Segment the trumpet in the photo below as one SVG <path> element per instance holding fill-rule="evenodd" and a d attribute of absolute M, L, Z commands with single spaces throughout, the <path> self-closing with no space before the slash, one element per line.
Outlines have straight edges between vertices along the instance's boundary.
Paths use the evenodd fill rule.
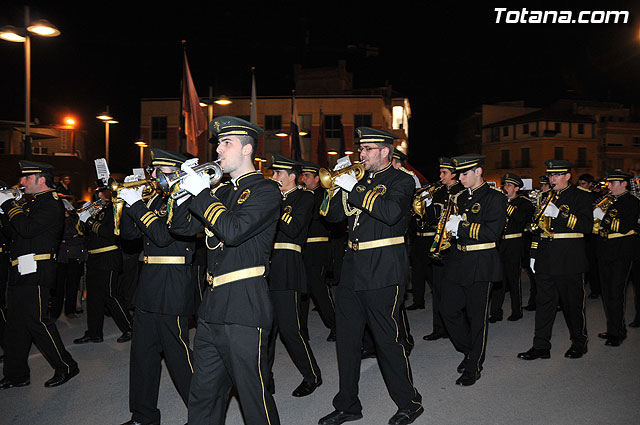
<path fill-rule="evenodd" d="M 91 216 L 94 217 L 98 214 L 98 212 L 102 210 L 104 206 L 104 204 L 102 200 L 97 200 L 82 207 L 75 210 L 76 213 L 79 214 L 86 211 L 90 211 Z"/>
<path fill-rule="evenodd" d="M 136 181 L 119 183 L 111 177 L 108 182 L 108 186 L 111 191 L 114 211 L 114 235 L 120 235 L 120 222 L 124 205 L 124 200 L 119 197 L 120 191 L 126 188 L 135 188 L 144 187 L 143 189 L 142 196 L 143 200 L 149 200 L 156 192 L 156 183 L 147 179 Z"/>
<path fill-rule="evenodd" d="M 15 201 L 20 200 L 24 194 L 23 192 L 23 188 L 12 188 L 6 187 L 1 189 L 0 188 L 0 193 L 2 193 L 6 195 L 9 195 L 13 197 Z"/>
<path fill-rule="evenodd" d="M 365 171 L 364 166 L 360 163 L 356 163 L 350 166 L 337 170 L 333 171 L 323 168 L 320 169 L 318 173 L 320 181 L 321 186 L 326 189 L 332 192 L 336 190 L 337 186 L 335 183 L 335 179 L 339 176 L 353 171 L 357 180 L 361 180 L 365 176 Z"/>
<path fill-rule="evenodd" d="M 609 194 L 607 194 L 602 197 L 593 205 L 593 209 L 599 208 L 606 214 L 608 209 L 613 203 L 615 199 Z M 600 229 L 601 221 L 600 219 L 594 217 L 592 232 L 594 234 L 599 234 Z"/>
<path fill-rule="evenodd" d="M 529 225 L 528 230 L 534 232 L 542 231 L 546 234 L 551 234 L 551 218 L 544 215 L 544 213 L 550 203 L 552 203 L 556 198 L 555 192 L 551 189 L 550 189 L 539 194 L 536 203 L 536 209 L 533 220 Z"/>
<path fill-rule="evenodd" d="M 436 228 L 436 234 L 433 242 L 430 248 L 429 257 L 439 262 L 442 262 L 443 256 L 442 252 L 450 248 L 451 244 L 452 232 L 448 232 L 446 229 L 446 224 L 452 215 L 458 215 L 459 211 L 459 208 L 457 204 L 457 198 L 462 192 L 462 191 L 449 196 L 446 208 L 441 215 Z"/>
<path fill-rule="evenodd" d="M 426 208 L 425 205 L 425 199 L 433 199 L 434 194 L 442 185 L 441 181 L 436 183 L 431 184 L 416 190 L 412 203 L 412 211 L 421 218 L 424 216 Z"/>
<path fill-rule="evenodd" d="M 180 182 L 189 175 L 186 171 L 180 170 L 166 174 L 159 170 L 155 171 L 157 176 L 156 180 L 161 190 L 165 193 L 170 193 L 172 186 L 176 183 Z M 203 172 L 209 175 L 209 186 L 214 187 L 219 183 L 223 176 L 223 171 L 218 160 L 210 162 L 204 163 L 193 167 L 193 171 L 197 173 Z M 179 189 L 169 195 L 174 199 L 179 199 L 190 194 L 189 192 L 183 189 Z"/>

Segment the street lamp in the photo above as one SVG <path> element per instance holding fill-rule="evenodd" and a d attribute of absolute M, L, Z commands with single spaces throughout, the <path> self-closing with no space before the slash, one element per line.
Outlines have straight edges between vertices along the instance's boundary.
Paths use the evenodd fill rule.
<path fill-rule="evenodd" d="M 148 144 L 143 140 L 141 139 L 135 142 L 135 144 L 139 146 L 140 158 L 140 168 L 144 167 L 143 166 L 144 148 L 148 147 Z"/>
<path fill-rule="evenodd" d="M 18 28 L 11 26 L 6 26 L 0 29 L 0 38 L 7 41 L 24 43 L 25 59 L 25 122 L 24 145 L 24 158 L 29 159 L 32 153 L 31 149 L 30 121 L 31 109 L 30 99 L 31 95 L 31 48 L 30 33 L 44 37 L 55 37 L 61 34 L 56 27 L 46 20 L 41 20 L 34 22 L 30 22 L 29 10 L 28 6 L 25 6 L 25 23 L 24 28 Z"/>
<path fill-rule="evenodd" d="M 105 158 L 108 165 L 109 161 L 109 124 L 116 124 L 119 122 L 110 115 L 108 105 L 106 111 L 95 117 L 105 123 Z"/>

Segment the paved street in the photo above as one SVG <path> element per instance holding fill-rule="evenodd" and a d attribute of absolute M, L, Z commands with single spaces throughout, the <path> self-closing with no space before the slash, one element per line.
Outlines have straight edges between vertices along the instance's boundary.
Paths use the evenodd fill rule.
<path fill-rule="evenodd" d="M 587 299 L 587 320 L 590 339 L 588 355 L 578 360 L 565 359 L 563 355 L 570 344 L 563 317 L 560 312 L 555 323 L 551 359 L 527 362 L 516 358 L 516 354 L 532 346 L 534 312 L 524 312 L 524 319 L 517 322 L 503 321 L 490 325 L 486 359 L 481 379 L 472 387 L 456 387 L 456 368 L 462 357 L 453 349 L 449 339 L 426 343 L 421 336 L 431 332 L 431 313 L 429 309 L 408 312 L 416 345 L 410 357 L 416 387 L 422 393 L 425 412 L 415 424 L 489 425 L 504 424 L 636 424 L 640 415 L 640 329 L 629 328 L 627 340 L 618 348 L 604 346 L 597 333 L 605 330 L 601 300 Z M 115 341 L 120 334 L 110 318 L 105 321 L 105 343 L 74 346 L 72 340 L 82 335 L 85 328 L 85 314 L 76 319 L 59 318 L 58 325 L 64 342 L 79 364 L 80 374 L 65 385 L 50 390 L 42 385 L 54 372 L 34 347 L 29 360 L 31 368 L 31 386 L 0 391 L 0 424 L 64 424 L 69 425 L 92 424 L 109 425 L 120 424 L 131 418 L 128 409 L 128 369 L 129 343 L 120 344 Z M 309 323 L 312 347 L 322 370 L 324 384 L 310 396 L 300 399 L 290 395 L 301 379 L 280 342 L 274 369 L 276 380 L 276 399 L 282 424 L 316 424 L 319 418 L 332 411 L 331 401 L 337 390 L 338 382 L 334 343 L 326 342 L 327 332 L 316 313 L 312 311 Z M 362 361 L 360 387 L 364 418 L 353 424 L 385 425 L 397 408 L 388 396 L 375 358 Z M 163 375 L 159 401 L 163 424 L 185 424 L 188 415 L 165 369 Z M 226 424 L 244 424 L 236 398 L 230 401 Z M 633 318 L 632 288 L 629 288 L 626 319 L 629 323 Z M 528 294 L 528 286 L 524 275 L 523 293 Z M 510 313 L 507 295 L 505 317 Z"/>

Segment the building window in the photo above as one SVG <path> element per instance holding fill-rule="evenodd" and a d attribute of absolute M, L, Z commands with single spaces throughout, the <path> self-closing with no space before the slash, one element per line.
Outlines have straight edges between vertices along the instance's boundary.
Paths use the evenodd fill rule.
<path fill-rule="evenodd" d="M 584 134 L 584 124 L 580 123 L 582 124 L 578 124 L 578 134 Z"/>
<path fill-rule="evenodd" d="M 354 117 L 354 128 L 363 127 L 361 126 L 368 127 L 372 127 L 372 115 L 370 114 L 355 114 Z"/>
<path fill-rule="evenodd" d="M 564 148 L 562 147 L 555 147 L 554 150 L 554 159 L 555 159 L 559 160 L 564 159 Z"/>
<path fill-rule="evenodd" d="M 280 115 L 265 115 L 265 131 L 277 131 L 282 130 L 282 116 Z"/>
<path fill-rule="evenodd" d="M 503 127 L 502 135 L 505 137 L 508 137 L 509 135 L 509 127 Z"/>
<path fill-rule="evenodd" d="M 157 116 L 151 118 L 151 146 L 158 148 L 166 148 L 167 142 L 167 116 Z"/>
<path fill-rule="evenodd" d="M 521 148 L 521 167 L 524 168 L 529 168 L 530 166 L 530 148 Z"/>
<path fill-rule="evenodd" d="M 343 138 L 343 131 L 341 119 L 341 115 L 324 115 L 325 123 L 325 134 L 326 138 Z"/>
<path fill-rule="evenodd" d="M 555 124 L 554 122 L 554 129 L 556 133 L 560 133 L 561 131 L 561 123 L 556 122 Z"/>
<path fill-rule="evenodd" d="M 529 134 L 529 124 L 527 123 L 528 124 L 523 124 L 523 134 Z"/>
<path fill-rule="evenodd" d="M 306 138 L 311 138 L 312 134 L 312 114 L 299 114 L 298 116 L 298 120 L 299 130 L 308 133 L 301 137 Z"/>
<path fill-rule="evenodd" d="M 587 166 L 587 148 L 582 147 L 578 147 L 578 154 L 577 167 L 582 168 L 586 168 Z"/>
<path fill-rule="evenodd" d="M 632 142 L 632 146 L 635 147 L 640 147 L 640 137 L 633 137 Z"/>
<path fill-rule="evenodd" d="M 501 150 L 501 159 L 500 168 L 505 169 L 511 168 L 510 167 L 510 163 L 509 165 L 510 159 L 510 151 L 508 150 Z"/>
<path fill-rule="evenodd" d="M 7 144 L 4 140 L 0 140 L 0 154 L 5 154 L 7 153 L 7 149 L 6 148 Z"/>
<path fill-rule="evenodd" d="M 48 148 L 45 146 L 34 146 L 32 149 L 33 154 L 36 155 L 47 155 L 48 153 Z"/>
<path fill-rule="evenodd" d="M 493 128 L 492 129 L 492 133 L 491 140 L 494 141 L 499 141 L 500 139 L 500 129 L 499 127 L 495 127 Z"/>

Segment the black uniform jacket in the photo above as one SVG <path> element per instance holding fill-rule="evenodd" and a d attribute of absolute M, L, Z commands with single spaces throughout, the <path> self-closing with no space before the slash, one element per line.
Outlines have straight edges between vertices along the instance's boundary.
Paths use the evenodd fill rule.
<path fill-rule="evenodd" d="M 410 206 L 416 183 L 410 175 L 389 165 L 382 170 L 367 175 L 348 193 L 342 190 L 337 192 L 330 201 L 327 219 L 332 222 L 340 222 L 347 216 L 349 231 L 349 244 L 353 247 L 358 247 L 357 252 L 352 248 L 347 248 L 343 261 L 340 285 L 357 290 L 372 290 L 394 285 L 406 285 L 408 278 L 408 264 L 407 251 L 403 242 L 370 249 L 359 249 L 359 244 L 389 238 L 404 238 L 408 228 Z"/>
<path fill-rule="evenodd" d="M 478 281 L 485 281 L 494 282 L 502 280 L 502 264 L 496 247 L 501 236 L 505 225 L 506 215 L 506 197 L 498 191 L 492 188 L 485 182 L 475 189 L 467 189 L 458 193 L 457 198 L 458 214 L 462 216 L 457 233 L 457 247 L 452 248 L 447 258 L 445 273 L 448 279 L 456 282 L 461 285 L 468 285 Z M 496 244 L 493 248 L 475 250 L 461 251 L 458 247 L 488 244 Z"/>
<path fill-rule="evenodd" d="M 55 191 L 51 189 L 34 195 L 31 199 L 24 204 L 20 204 L 14 200 L 7 200 L 1 206 L 4 214 L 0 216 L 11 240 L 9 248 L 10 259 L 14 260 L 23 255 L 30 254 L 40 255 L 49 254 L 52 258 L 48 260 L 37 261 L 36 272 L 21 276 L 17 271 L 17 266 L 13 266 L 9 285 L 32 285 L 51 286 L 55 281 L 56 264 L 55 259 L 64 229 L 64 208 Z"/>
<path fill-rule="evenodd" d="M 83 231 L 87 238 L 87 247 L 88 251 L 99 250 L 116 246 L 118 248 L 103 252 L 88 254 L 87 265 L 88 268 L 119 271 L 122 269 L 122 254 L 119 245 L 118 239 L 114 232 L 115 225 L 113 204 L 109 201 L 95 217 L 87 220 L 82 227 Z"/>
<path fill-rule="evenodd" d="M 234 281 L 204 290 L 204 297 L 199 309 L 199 317 L 210 323 L 223 324 L 237 324 L 271 329 L 273 317 L 268 285 L 265 277 L 269 271 L 269 263 L 278 221 L 282 196 L 275 182 L 268 180 L 257 170 L 238 177 L 234 183 L 226 183 L 211 191 L 205 190 L 194 198 L 190 206 L 190 211 L 206 223 L 208 258 L 208 273 L 215 278 L 231 272 L 262 266 L 266 269 L 264 275 Z"/>
<path fill-rule="evenodd" d="M 539 234 L 533 236 L 530 254 L 535 260 L 535 272 L 553 275 L 564 275 L 580 273 L 587 271 L 588 267 L 584 237 L 576 238 L 543 238 Z M 557 199 L 553 202 L 560 210 L 558 217 L 551 220 L 551 229 L 554 233 L 561 234 L 579 233 L 585 235 L 592 232 L 593 224 L 592 195 L 589 191 L 572 184 L 564 189 L 557 192 Z"/>
<path fill-rule="evenodd" d="M 605 215 L 601 221 L 597 247 L 598 257 L 607 259 L 624 258 L 632 259 L 634 255 L 634 247 L 636 236 L 630 232 L 635 232 L 640 211 L 640 200 L 627 191 L 619 196 L 615 197 L 613 202 L 607 209 Z"/>
<path fill-rule="evenodd" d="M 305 269 L 301 252 L 289 249 L 279 249 L 280 244 L 287 244 L 284 246 L 296 246 L 302 248 L 306 241 L 314 203 L 313 192 L 296 187 L 283 196 L 275 240 L 274 249 L 271 256 L 271 267 L 269 277 L 269 286 L 271 290 L 295 290 L 302 293 L 307 293 L 307 286 Z"/>
<path fill-rule="evenodd" d="M 525 228 L 532 220 L 535 208 L 532 202 L 526 197 L 521 195 L 507 201 L 506 212 L 506 223 L 502 237 L 503 237 L 499 244 L 499 251 L 503 258 L 509 257 L 510 258 L 521 257 L 523 254 L 523 240 Z M 509 235 L 517 235 L 520 234 L 520 237 L 510 238 Z"/>
<path fill-rule="evenodd" d="M 168 211 L 166 202 L 161 195 L 155 194 L 148 202 L 138 201 L 129 207 L 124 207 L 120 225 L 121 237 L 125 239 L 137 239 L 142 233 L 144 257 L 184 257 L 184 264 L 155 264 L 145 262 L 142 268 L 133 301 L 136 308 L 151 312 L 173 315 L 190 315 L 194 313 L 196 289 L 192 277 L 192 260 L 195 248 L 195 238 L 191 235 L 180 235 L 167 226 Z M 179 223 L 186 223 L 188 214 L 188 201 L 184 204 L 174 207 L 172 222 Z"/>
<path fill-rule="evenodd" d="M 326 265 L 329 258 L 331 250 L 329 239 L 331 235 L 331 230 L 324 216 L 320 215 L 320 207 L 324 198 L 325 190 L 319 186 L 312 190 L 314 202 L 311 213 L 311 218 L 307 235 L 307 239 L 318 238 L 326 238 L 326 242 L 307 242 L 303 248 L 303 258 L 305 265 Z"/>

